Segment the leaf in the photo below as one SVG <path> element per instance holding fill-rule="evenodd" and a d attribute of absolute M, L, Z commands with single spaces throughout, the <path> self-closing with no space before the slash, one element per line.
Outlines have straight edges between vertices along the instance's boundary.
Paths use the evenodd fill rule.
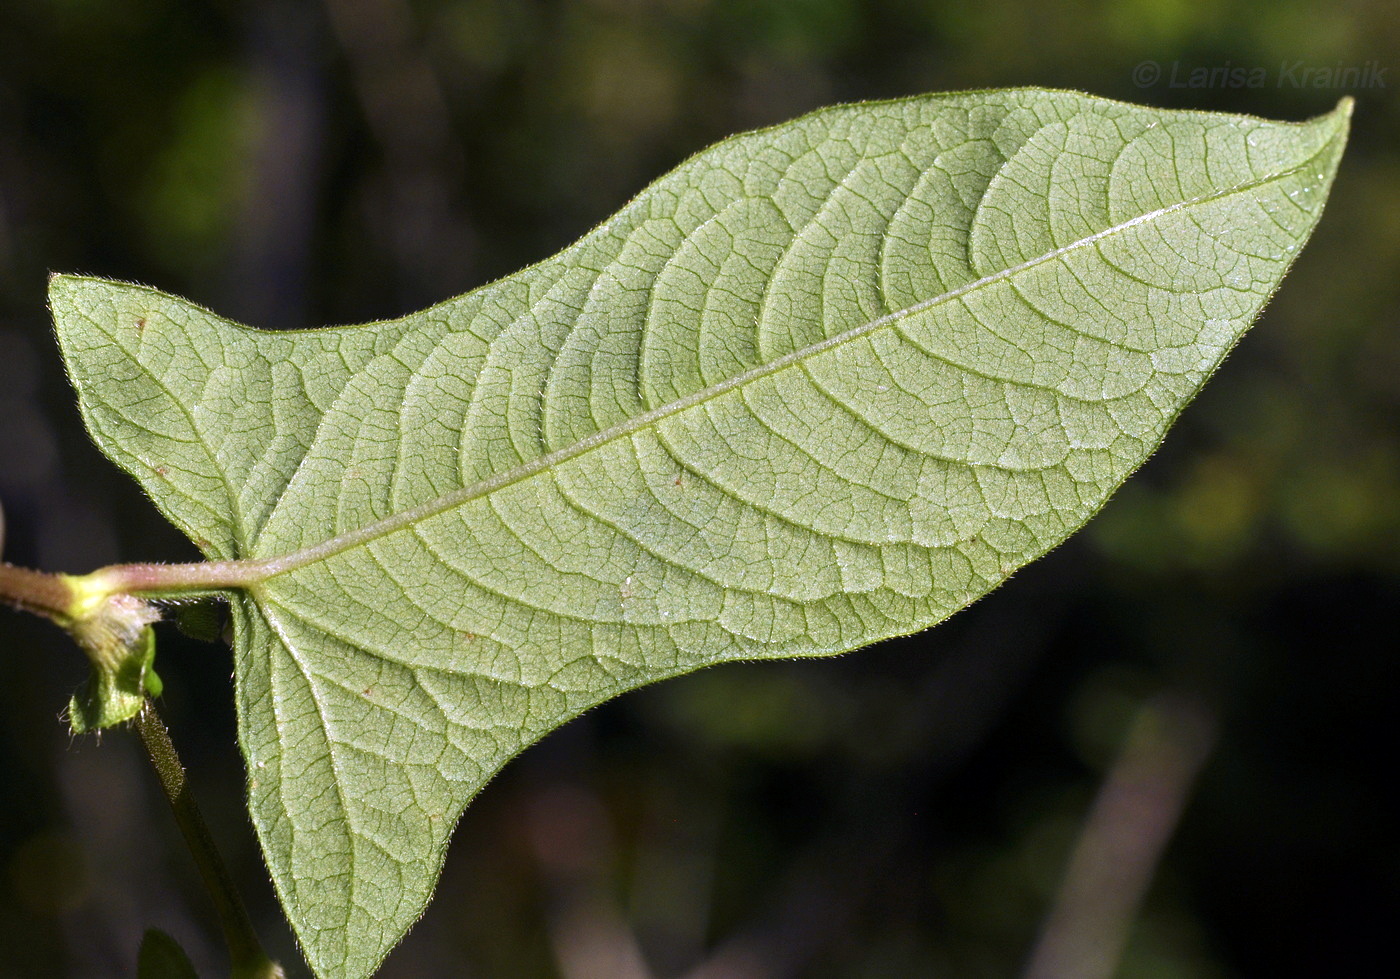
<path fill-rule="evenodd" d="M 187 637 L 211 643 L 220 641 L 222 636 L 221 610 L 212 598 L 177 607 L 174 611 L 175 624 L 181 633 Z"/>
<path fill-rule="evenodd" d="M 147 625 L 143 625 L 131 644 L 110 644 L 108 656 L 94 658 L 90 663 L 88 680 L 71 696 L 66 715 L 73 734 L 83 734 L 115 726 L 132 719 L 142 709 L 146 696 L 159 697 L 164 685 L 154 668 L 156 644 L 154 631 Z"/>
<path fill-rule="evenodd" d="M 174 938 L 159 929 L 149 928 L 144 934 L 139 950 L 137 979 L 198 979 L 197 973 L 183 949 Z"/>
<path fill-rule="evenodd" d="M 284 907 L 318 975 L 368 975 L 426 905 L 454 824 L 471 796 L 520 749 L 591 706 L 640 685 L 722 661 L 831 654 L 928 627 L 967 605 L 1080 527 L 1141 462 L 1261 309 L 1318 219 L 1345 141 L 1351 103 L 1306 124 L 1140 108 L 1065 92 L 1015 90 L 946 95 L 834 108 L 716 145 L 660 180 L 570 249 L 518 274 L 402 320 L 289 334 L 252 331 L 148 288 L 69 276 L 53 280 L 52 303 L 64 352 L 92 436 L 198 544 L 231 586 L 240 727 L 252 814 Z"/>

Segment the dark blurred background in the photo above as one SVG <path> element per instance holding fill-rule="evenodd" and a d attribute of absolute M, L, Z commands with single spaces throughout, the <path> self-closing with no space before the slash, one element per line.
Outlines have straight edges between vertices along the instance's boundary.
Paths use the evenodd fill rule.
<path fill-rule="evenodd" d="M 1400 5 L 1379 1 L 1004 0 L 980 5 L 909 0 L 321 0 L 6 0 L 0 7 L 0 481 L 8 561 L 79 573 L 116 560 L 188 560 L 196 553 L 88 442 L 67 389 L 45 311 L 45 275 L 69 270 L 149 283 L 258 326 L 290 328 L 397 316 L 553 254 L 680 160 L 721 137 L 830 103 L 954 89 L 1040 84 L 1147 103 L 1303 119 L 1357 96 L 1352 139 L 1321 227 L 1265 315 L 1152 460 L 1082 534 L 940 629 L 834 660 L 723 667 L 631 694 L 566 727 L 510 765 L 463 817 L 435 903 L 384 968 L 383 976 L 742 979 L 1021 975 L 1044 928 L 1073 945 L 1107 935 L 1113 974 L 1147 979 L 1359 975 L 1394 957 L 1400 874 L 1394 777 L 1400 463 Z M 56 628 L 0 608 L 0 976 L 131 977 L 141 930 L 156 925 L 179 937 L 209 977 L 226 971 L 209 907 L 131 732 L 71 739 L 57 717 L 86 667 Z M 303 975 L 243 814 L 227 649 L 185 641 L 171 629 L 160 637 L 165 716 L 269 946 Z M 1067 865 L 1125 871 L 1087 880 L 1102 908 L 1061 884 Z M 1138 908 L 1130 869 L 1155 872 Z"/>

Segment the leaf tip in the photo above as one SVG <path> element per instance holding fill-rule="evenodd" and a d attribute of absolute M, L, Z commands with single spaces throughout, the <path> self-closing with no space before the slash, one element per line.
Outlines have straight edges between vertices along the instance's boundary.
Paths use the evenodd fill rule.
<path fill-rule="evenodd" d="M 62 320 L 58 312 L 63 308 L 75 305 L 75 297 L 85 277 L 76 274 L 63 272 L 50 272 L 47 283 L 47 294 L 49 310 L 54 311 L 56 323 L 61 325 Z"/>

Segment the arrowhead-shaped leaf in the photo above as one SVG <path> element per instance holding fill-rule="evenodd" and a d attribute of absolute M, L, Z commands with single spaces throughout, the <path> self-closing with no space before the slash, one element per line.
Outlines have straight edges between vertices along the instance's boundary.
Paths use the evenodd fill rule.
<path fill-rule="evenodd" d="M 1257 315 L 1318 220 L 1345 140 L 1350 105 L 1305 124 L 1141 108 L 1068 93 L 1014 89 L 833 108 L 713 147 L 661 179 L 572 248 L 516 275 L 402 320 L 298 333 L 256 332 L 147 288 L 82 278 L 55 278 L 51 298 L 65 355 L 94 439 L 212 559 L 252 561 L 232 598 L 240 723 L 253 817 L 286 911 L 319 975 L 369 974 L 428 902 L 452 828 L 470 797 L 519 750 L 592 705 L 643 684 L 726 660 L 826 655 L 928 627 L 970 603 L 1081 526 L 1156 446 L 1171 422 Z"/>

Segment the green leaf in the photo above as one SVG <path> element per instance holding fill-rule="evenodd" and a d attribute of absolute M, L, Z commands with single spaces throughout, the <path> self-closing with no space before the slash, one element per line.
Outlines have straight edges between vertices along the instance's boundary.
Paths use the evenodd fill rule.
<path fill-rule="evenodd" d="M 149 626 L 144 626 L 130 646 L 112 644 L 108 657 L 95 657 L 91 660 L 88 680 L 73 694 L 66 713 L 73 734 L 81 734 L 112 727 L 131 719 L 140 711 L 147 695 L 159 697 L 164 686 L 153 666 L 156 648 L 155 634 Z"/>
<path fill-rule="evenodd" d="M 239 715 L 253 817 L 284 906 L 318 974 L 368 975 L 428 902 L 453 825 L 472 795 L 519 750 L 587 708 L 633 687 L 723 661 L 832 654 L 930 626 L 973 601 L 1081 526 L 1141 462 L 1261 309 L 1318 220 L 1345 141 L 1350 104 L 1306 124 L 1141 108 L 1064 92 L 1011 89 L 839 107 L 717 145 L 664 177 L 567 251 L 511 277 L 402 320 L 289 334 L 252 331 L 151 289 L 83 278 L 55 278 L 51 298 L 65 355 L 93 438 L 210 557 L 230 564 Z"/>
<path fill-rule="evenodd" d="M 219 642 L 222 638 L 222 626 L 220 610 L 215 600 L 207 599 L 178 607 L 174 611 L 174 618 L 177 627 L 182 634 L 188 637 L 210 643 Z"/>
<path fill-rule="evenodd" d="M 136 979 L 198 979 L 198 975 L 185 952 L 175 939 L 159 929 L 151 928 L 145 932 L 140 946 Z"/>

